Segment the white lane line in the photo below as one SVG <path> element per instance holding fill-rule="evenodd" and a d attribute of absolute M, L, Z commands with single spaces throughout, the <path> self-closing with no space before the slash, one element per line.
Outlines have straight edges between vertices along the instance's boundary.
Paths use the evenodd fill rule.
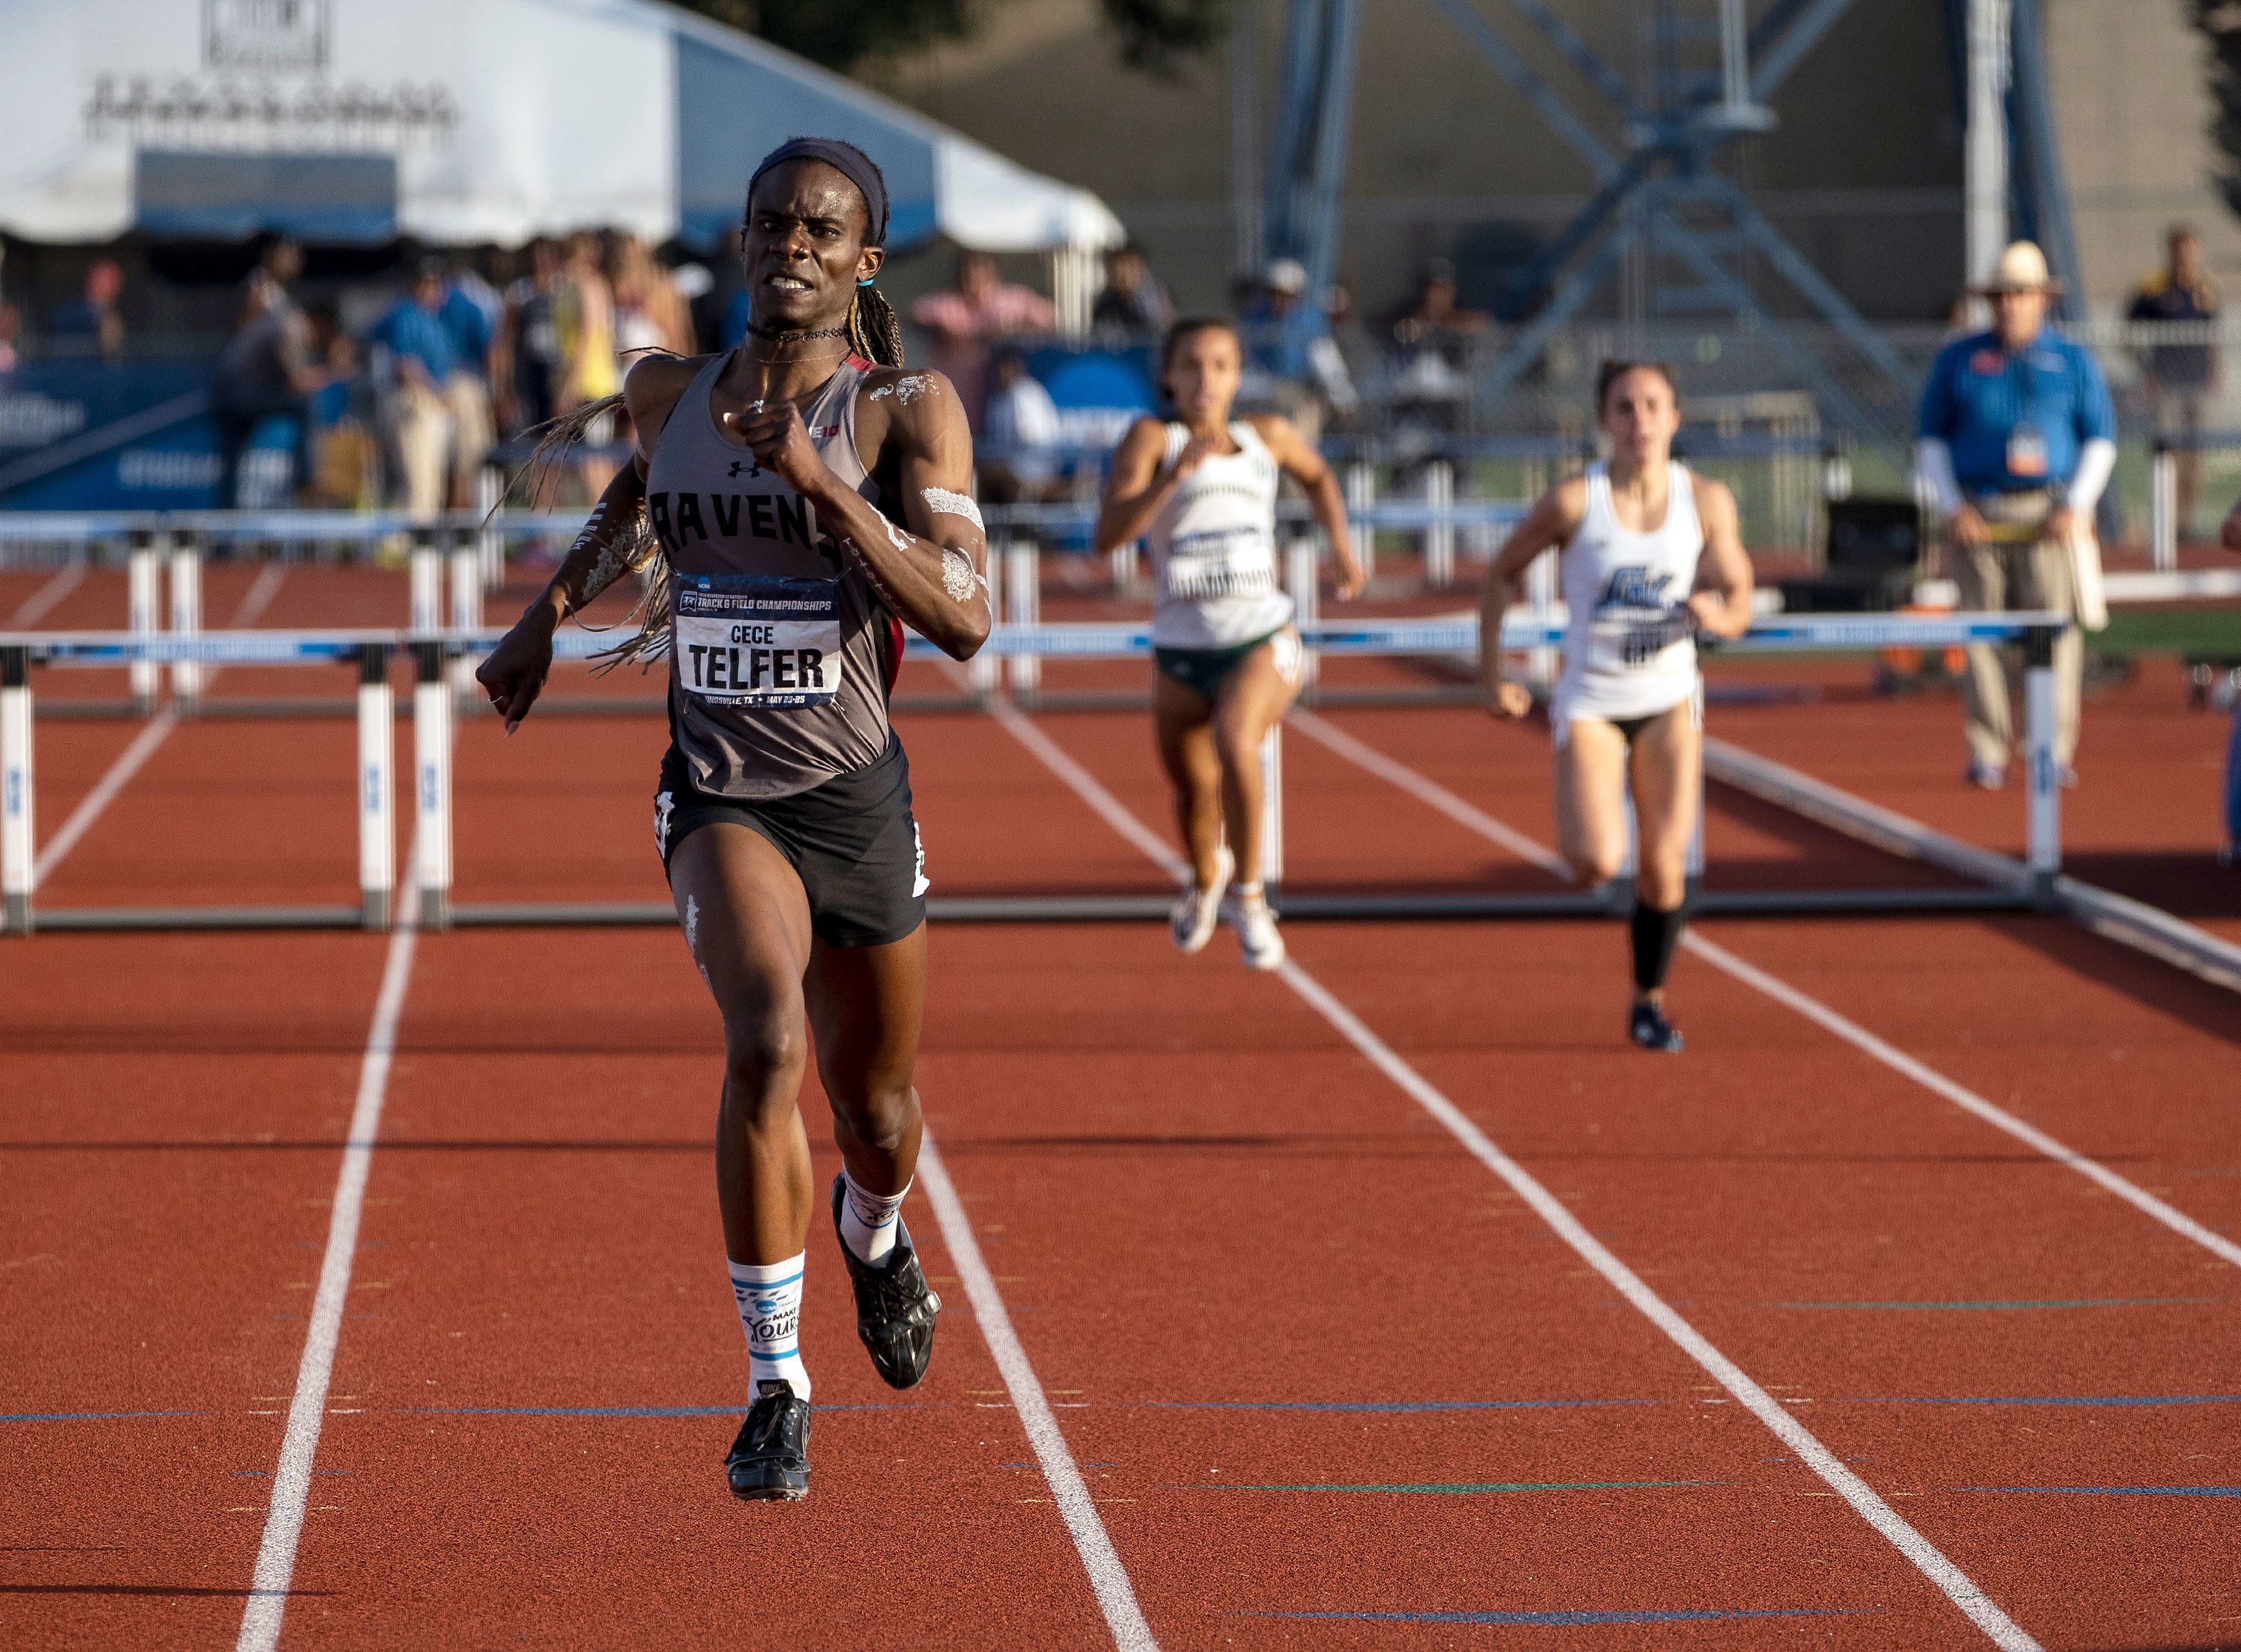
<path fill-rule="evenodd" d="M 1153 1652 L 1156 1646 L 1128 1576 L 1097 1511 L 1021 1343 L 930 1132 L 921 1137 L 917 1175 L 924 1187 L 980 1327 L 1076 1548 L 1117 1647 L 1127 1652 Z"/>
<path fill-rule="evenodd" d="M 329 1232 L 295 1388 L 274 1476 L 271 1501 L 237 1641 L 237 1652 L 271 1652 L 278 1642 L 289 1594 L 351 1278 L 366 1185 L 417 944 L 417 892 L 409 872 L 398 893 L 399 925 L 393 930 L 362 1063 L 355 1103 L 332 1203 Z"/>
<path fill-rule="evenodd" d="M 1683 933 L 1682 946 L 1717 968 L 1809 1020 L 1888 1067 L 2107 1190 L 2168 1229 L 2232 1265 L 2241 1266 L 2241 1247 L 2117 1173 L 1883 1040 L 1826 1004 L 1759 968 L 1691 929 Z M 1467 816 L 1479 813 L 1433 780 L 1378 753 L 1326 724 L 1297 712 L 1305 732 L 1358 762 L 1353 747 L 1377 759 L 1383 766 L 1372 772 L 1397 771 L 1408 776 L 1410 793 L 1431 803 L 1436 794 L 1455 806 L 1435 804 L 1442 812 L 1469 826 Z M 1520 834 L 1482 815 L 1503 835 L 1485 834 L 1507 847 Z M 1559 860 L 1542 851 L 1559 875 L 1569 876 Z"/>
<path fill-rule="evenodd" d="M 1523 860 L 1568 882 L 1572 874 L 1560 857 L 1533 839 L 1475 807 L 1455 793 L 1308 711 L 1294 708 L 1287 722 L 1341 756 L 1415 797 L 1430 807 Z"/>
<path fill-rule="evenodd" d="M 178 719 L 168 705 L 157 712 L 78 805 L 35 859 L 31 887 L 36 891 L 77 844 L 113 799 L 176 728 Z"/>
<path fill-rule="evenodd" d="M 87 560 L 83 556 L 71 558 L 51 579 L 26 598 L 9 618 L 0 630 L 19 630 L 33 626 L 83 581 L 87 571 Z"/>
<path fill-rule="evenodd" d="M 2111 1170 L 1904 1053 L 1826 1005 L 1748 963 L 1719 946 L 1690 932 L 1684 933 L 1683 945 L 1716 966 L 1817 1024 L 1871 1057 L 2045 1156 L 2078 1173 L 2177 1234 L 2238 1267 L 2241 1267 L 2241 1246 L 2215 1232 Z"/>
<path fill-rule="evenodd" d="M 31 886 L 35 892 L 78 843 L 124 786 L 177 728 L 179 719 L 169 705 L 157 711 L 86 795 L 37 856 Z M 227 624 L 231 629 L 250 625 L 269 606 L 286 573 L 285 565 L 275 563 L 264 565 Z M 217 680 L 219 668 L 212 668 L 204 679 L 205 688 Z"/>
<path fill-rule="evenodd" d="M 1451 1102 L 1296 963 L 1286 963 L 1278 976 L 1357 1049 L 1527 1202 L 1565 1243 L 1775 1435 L 2004 1652 L 2037 1652 L 2038 1643 L 2004 1613 L 1977 1586 L 1769 1395 L 1595 1238 L 1548 1189 L 1508 1156 Z M 1127 814 L 1123 806 L 1078 765 L 1052 770 L 1104 819 Z"/>

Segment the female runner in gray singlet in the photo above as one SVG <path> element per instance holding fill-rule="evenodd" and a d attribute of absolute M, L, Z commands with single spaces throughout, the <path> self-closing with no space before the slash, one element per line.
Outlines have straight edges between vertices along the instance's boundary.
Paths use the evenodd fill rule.
<path fill-rule="evenodd" d="M 750 1409 L 726 1463 L 730 1488 L 741 1498 L 791 1500 L 806 1494 L 809 1385 L 798 1338 L 806 1239 L 817 1201 L 797 1094 L 813 1047 L 845 1166 L 830 1205 L 857 1300 L 859 1333 L 886 1382 L 909 1388 L 927 1368 L 937 1308 L 899 1214 L 918 1159 L 921 1111 L 912 1082 L 925 993 L 924 870 L 904 757 L 886 715 L 905 623 L 960 660 L 977 652 L 991 625 L 969 431 L 956 391 L 939 373 L 902 371 L 900 328 L 871 284 L 883 260 L 885 181 L 858 150 L 827 140 L 796 139 L 766 157 L 751 183 L 741 244 L 753 308 L 746 341 L 719 357 L 643 358 L 624 385 L 638 446 L 558 574 L 478 673 L 512 729 L 530 707 L 550 667 L 554 627 L 625 570 L 658 556 L 661 602 L 637 652 L 669 657 L 672 742 L 654 799 L 657 835 L 687 946 L 722 1014 L 726 1055 L 716 1139 L 719 1187 L 731 1281 L 750 1347 Z"/>

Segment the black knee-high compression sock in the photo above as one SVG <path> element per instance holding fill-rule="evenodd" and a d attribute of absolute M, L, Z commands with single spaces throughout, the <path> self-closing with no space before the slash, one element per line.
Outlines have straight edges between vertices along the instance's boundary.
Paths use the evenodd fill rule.
<path fill-rule="evenodd" d="M 1637 990 L 1644 993 L 1663 987 L 1672 955 L 1685 923 L 1686 906 L 1662 911 L 1637 900 L 1629 921 L 1634 979 Z"/>

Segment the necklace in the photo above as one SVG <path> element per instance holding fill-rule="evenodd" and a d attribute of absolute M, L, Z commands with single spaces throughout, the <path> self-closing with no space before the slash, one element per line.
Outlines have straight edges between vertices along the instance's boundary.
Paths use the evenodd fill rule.
<path fill-rule="evenodd" d="M 751 319 L 746 324 L 746 331 L 753 336 L 775 342 L 797 342 L 825 338 L 843 338 L 846 336 L 846 328 L 842 326 L 814 330 L 770 328 L 762 325 Z"/>

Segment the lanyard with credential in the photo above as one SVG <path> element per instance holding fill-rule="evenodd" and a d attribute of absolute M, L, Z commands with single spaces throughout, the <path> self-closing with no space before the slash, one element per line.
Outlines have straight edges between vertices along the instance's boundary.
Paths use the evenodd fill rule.
<path fill-rule="evenodd" d="M 2007 378 L 2017 385 L 2018 417 L 2009 435 L 2005 467 L 2011 477 L 2043 481 L 2047 477 L 2049 462 L 2046 438 L 2032 421 L 2032 375 L 2029 358 L 2035 339 L 2013 355 L 2006 370 Z"/>

